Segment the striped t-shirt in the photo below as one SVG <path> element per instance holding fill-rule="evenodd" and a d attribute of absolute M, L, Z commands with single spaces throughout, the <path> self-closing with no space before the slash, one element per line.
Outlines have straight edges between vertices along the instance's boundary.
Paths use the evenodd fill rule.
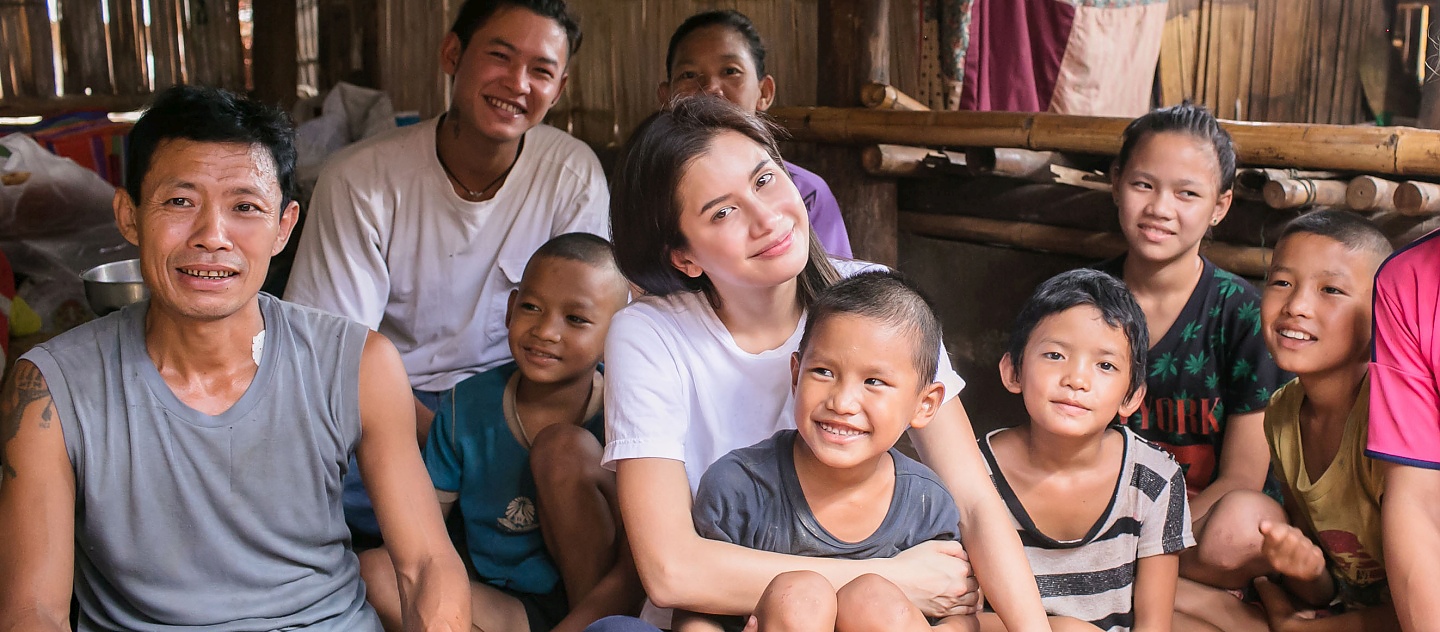
<path fill-rule="evenodd" d="M 1134 623 L 1133 592 L 1138 558 L 1176 553 L 1194 544 L 1182 469 L 1168 453 L 1135 435 L 1128 427 L 1113 427 L 1126 437 L 1120 476 L 1109 507 L 1081 540 L 1059 541 L 1040 533 L 998 466 L 990 443 L 1003 429 L 988 433 L 979 444 L 992 480 L 1009 509 L 1036 580 L 1045 610 L 1051 615 L 1074 617 L 1111 632 L 1128 632 Z"/>

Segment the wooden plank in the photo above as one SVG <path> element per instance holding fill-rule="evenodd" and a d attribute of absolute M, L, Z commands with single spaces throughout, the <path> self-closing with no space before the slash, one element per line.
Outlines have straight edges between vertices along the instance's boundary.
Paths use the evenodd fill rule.
<path fill-rule="evenodd" d="M 29 55 L 30 67 L 28 94 L 47 97 L 58 94 L 55 73 L 55 59 L 49 7 L 43 0 L 31 0 L 25 7 L 25 15 L 26 35 L 30 43 Z"/>
<path fill-rule="evenodd" d="M 240 91 L 244 91 L 243 62 L 243 47 L 240 38 L 237 0 L 180 0 L 187 8 L 189 19 L 184 22 L 184 39 L 188 78 L 190 82 Z"/>
<path fill-rule="evenodd" d="M 921 28 L 922 0 L 891 0 L 892 6 L 889 41 L 891 42 L 891 75 L 892 85 L 903 94 L 920 95 L 921 79 L 919 74 L 921 47 L 928 42 L 921 39 Z M 921 102 L 926 103 L 922 97 Z"/>
<path fill-rule="evenodd" d="M 151 20 L 148 30 L 154 66 L 152 81 L 153 90 L 159 91 L 174 84 L 186 82 L 184 61 L 181 51 L 182 30 L 180 9 L 175 0 L 145 0 L 149 5 Z"/>
<path fill-rule="evenodd" d="M 255 0 L 252 5 L 253 15 L 252 67 L 255 97 L 262 102 L 279 105 L 289 112 L 297 98 L 298 71 L 297 62 L 298 43 L 297 10 L 297 0 Z"/>
<path fill-rule="evenodd" d="M 1275 8 L 1275 0 L 1257 0 L 1255 5 L 1254 42 L 1251 48 L 1251 68 L 1248 78 L 1248 87 L 1249 101 L 1247 105 L 1246 120 L 1255 121 L 1267 121 L 1269 108 L 1269 82 L 1270 61 L 1275 40 L 1274 26 Z"/>
<path fill-rule="evenodd" d="M 101 5 L 94 0 L 59 0 L 58 5 L 62 18 L 59 23 L 62 57 L 64 61 L 64 89 L 67 94 L 114 94 L 114 87 L 110 75 L 108 46 L 106 30 L 102 18 Z"/>
<path fill-rule="evenodd" d="M 1272 0 L 1276 15 L 1286 17 L 1274 21 L 1273 40 L 1287 44 L 1272 48 L 1265 88 L 1267 92 L 1267 109 L 1264 121 L 1273 122 L 1290 121 L 1296 81 L 1296 71 L 1292 64 L 1296 54 L 1296 26 L 1291 8 L 1296 0 Z"/>
<path fill-rule="evenodd" d="M 0 46 L 0 99 L 18 94 L 21 73 L 29 74 L 28 60 L 25 53 L 29 50 L 29 43 L 23 29 L 22 5 L 0 5 L 0 41 L 7 42 L 6 46 Z"/>
<path fill-rule="evenodd" d="M 150 88 L 145 56 L 143 34 L 144 28 L 143 19 L 134 0 L 104 0 L 108 7 L 110 19 L 108 26 L 111 52 L 111 65 L 114 81 L 115 94 L 132 94 L 149 92 Z"/>
<path fill-rule="evenodd" d="M 1257 23 L 1257 0 L 1249 0 L 1244 6 L 1241 38 L 1237 53 L 1239 67 L 1235 80 L 1236 95 L 1240 102 L 1233 117 L 1236 120 L 1254 120 L 1250 114 L 1253 98 L 1250 88 L 1255 50 Z"/>

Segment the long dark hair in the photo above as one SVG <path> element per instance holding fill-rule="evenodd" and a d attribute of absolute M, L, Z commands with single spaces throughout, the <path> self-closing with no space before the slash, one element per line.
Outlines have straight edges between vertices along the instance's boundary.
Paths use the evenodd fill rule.
<path fill-rule="evenodd" d="M 679 184 L 693 160 L 708 152 L 714 138 L 725 132 L 738 132 L 762 146 L 777 166 L 784 167 L 776 141 L 777 128 L 765 118 L 748 113 L 725 100 L 705 94 L 680 98 L 642 122 L 628 141 L 611 187 L 610 221 L 617 262 L 627 278 L 650 295 L 664 296 L 679 292 L 703 292 L 714 308 L 720 308 L 720 298 L 706 275 L 693 278 L 682 274 L 672 263 L 671 253 L 688 245 L 680 229 Z M 808 263 L 798 278 L 800 302 L 808 308 L 819 292 L 840 278 L 811 227 L 809 238 Z"/>

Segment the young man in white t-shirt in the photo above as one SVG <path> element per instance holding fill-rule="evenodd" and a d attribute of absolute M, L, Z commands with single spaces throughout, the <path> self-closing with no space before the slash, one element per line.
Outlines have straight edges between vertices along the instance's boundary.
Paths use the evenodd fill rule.
<path fill-rule="evenodd" d="M 400 350 L 416 398 L 417 426 L 422 440 L 446 391 L 464 379 L 509 361 L 504 322 L 505 304 L 532 252 L 554 235 L 586 231 L 607 237 L 608 190 L 600 164 L 586 144 L 540 122 L 565 87 L 568 59 L 580 46 L 580 29 L 561 0 L 467 0 L 441 46 L 442 69 L 453 78 L 450 110 L 440 117 L 376 137 L 337 154 L 325 166 L 318 181 L 287 288 L 286 299 L 352 318 L 386 335 Z M 347 477 L 347 516 L 359 546 L 373 545 L 374 525 L 360 482 Z"/>

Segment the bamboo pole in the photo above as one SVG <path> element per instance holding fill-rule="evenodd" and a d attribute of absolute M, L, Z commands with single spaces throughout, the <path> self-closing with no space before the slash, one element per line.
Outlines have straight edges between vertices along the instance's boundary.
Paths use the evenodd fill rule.
<path fill-rule="evenodd" d="M 1125 252 L 1127 245 L 1123 236 L 1117 233 L 1096 232 L 1025 222 L 1006 221 L 964 216 L 901 212 L 900 228 L 924 236 L 993 244 L 1086 257 L 1098 260 L 1114 257 Z M 1210 242 L 1201 247 L 1204 254 L 1220 267 L 1243 276 L 1260 277 L 1266 273 L 1271 252 L 1269 248 L 1233 245 L 1215 242 Z"/>
<path fill-rule="evenodd" d="M 1071 165 L 1055 152 L 1039 152 L 1022 149 L 973 147 L 966 149 L 965 153 L 967 169 L 973 174 L 991 174 L 1024 179 L 1032 179 L 1038 177 L 1050 179 L 1050 164 Z"/>
<path fill-rule="evenodd" d="M 1271 180 L 1292 179 L 1337 179 L 1342 177 L 1340 173 L 1329 171 L 1318 171 L 1294 169 L 1264 168 L 1245 168 L 1237 170 L 1234 186 L 1236 194 L 1243 199 L 1263 201 L 1263 189 Z"/>
<path fill-rule="evenodd" d="M 1351 209 L 1358 211 L 1391 212 L 1396 210 L 1393 200 L 1398 183 L 1388 180 L 1372 176 L 1360 176 L 1351 180 L 1347 188 L 1346 203 Z"/>
<path fill-rule="evenodd" d="M 861 155 L 862 165 L 868 174 L 879 177 L 924 177 L 946 173 L 965 173 L 965 156 L 957 153 L 916 147 L 883 144 L 864 148 Z"/>
<path fill-rule="evenodd" d="M 1269 181 L 1262 190 L 1266 204 L 1275 209 L 1288 209 L 1315 206 L 1342 206 L 1346 204 L 1347 184 L 1342 181 L 1310 179 L 1281 179 Z"/>
<path fill-rule="evenodd" d="M 892 86 L 881 83 L 870 82 L 862 86 L 860 95 L 862 103 L 868 108 L 907 111 L 930 111 L 929 107 Z"/>
<path fill-rule="evenodd" d="M 948 111 L 911 112 L 844 108 L 776 108 L 770 113 L 800 141 L 845 144 L 889 143 L 922 146 L 984 146 L 1112 155 L 1118 152 L 1122 132 L 1129 119 L 1035 113 Z M 1410 128 L 1296 124 L 1224 122 L 1236 144 L 1238 161 L 1242 164 L 1398 175 L 1440 176 L 1440 131 Z"/>
<path fill-rule="evenodd" d="M 1408 216 L 1425 216 L 1440 213 L 1440 185 L 1423 182 L 1407 181 L 1398 186 L 1394 194 L 1394 205 L 1400 214 Z"/>

